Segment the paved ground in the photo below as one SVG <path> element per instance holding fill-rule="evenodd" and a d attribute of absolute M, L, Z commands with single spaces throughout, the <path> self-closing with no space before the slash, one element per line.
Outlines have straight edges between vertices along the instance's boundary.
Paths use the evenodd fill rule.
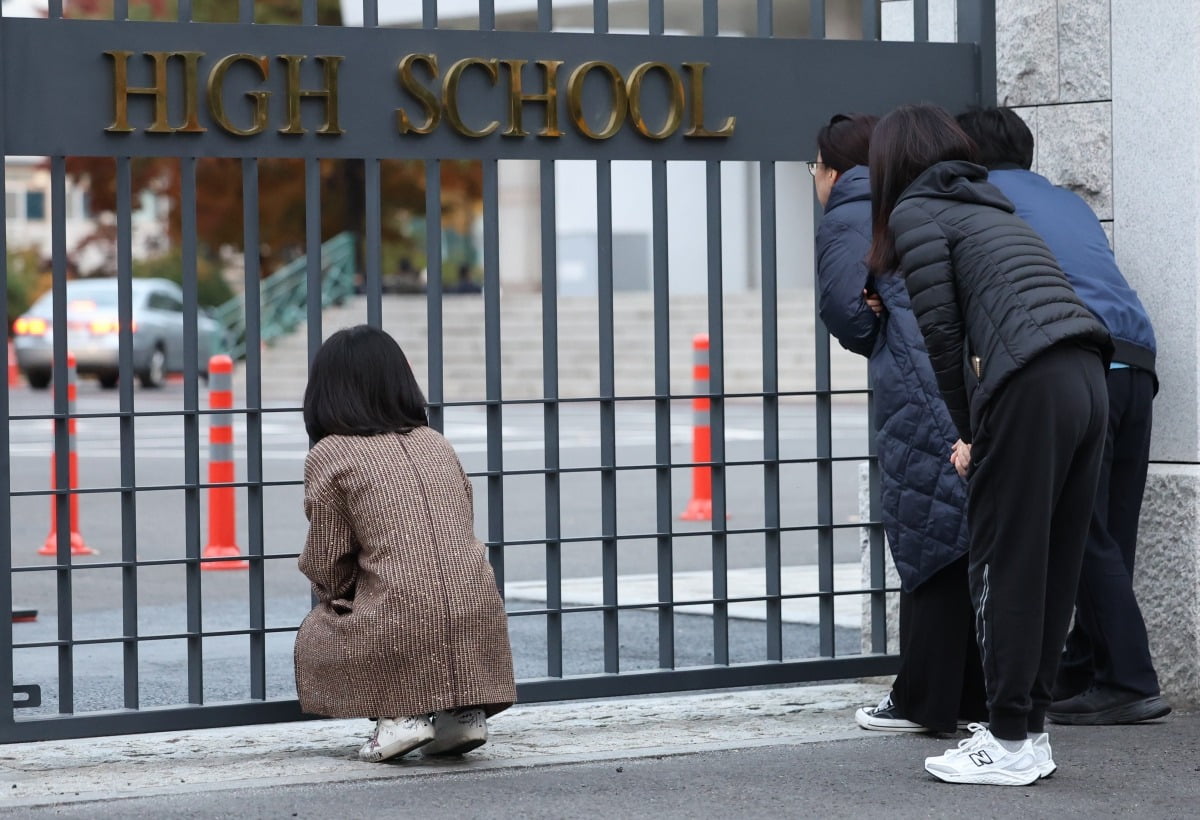
<path fill-rule="evenodd" d="M 940 752 L 955 739 L 872 734 L 856 729 L 853 708 L 878 698 L 885 688 L 875 684 L 839 684 L 515 707 L 492 721 L 492 743 L 460 761 L 429 762 L 417 757 L 383 765 L 360 764 L 353 755 L 368 725 L 365 721 L 334 721 L 17 745 L 0 748 L 0 816 L 102 818 L 404 816 L 441 817 L 945 817 L 1194 817 L 1200 796 L 1200 714 L 1177 713 L 1158 724 L 1129 727 L 1057 727 L 1051 730 L 1059 772 L 1051 779 L 1026 788 L 946 786 L 924 774 L 922 757 Z"/>

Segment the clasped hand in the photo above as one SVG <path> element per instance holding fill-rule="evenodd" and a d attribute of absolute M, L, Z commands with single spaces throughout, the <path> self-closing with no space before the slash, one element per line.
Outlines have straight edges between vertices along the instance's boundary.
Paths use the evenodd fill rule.
<path fill-rule="evenodd" d="M 971 445 L 966 443 L 959 439 L 954 443 L 950 457 L 950 461 L 953 465 L 960 476 L 965 478 L 967 474 L 971 461 Z"/>

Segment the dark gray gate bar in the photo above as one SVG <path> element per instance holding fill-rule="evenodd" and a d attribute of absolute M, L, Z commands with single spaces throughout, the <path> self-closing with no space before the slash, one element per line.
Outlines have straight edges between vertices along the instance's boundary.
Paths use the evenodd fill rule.
<path fill-rule="evenodd" d="M 243 206 L 243 300 L 246 356 L 244 364 L 245 381 L 247 550 L 249 560 L 250 634 L 250 696 L 260 700 L 266 697 L 266 676 L 265 547 L 264 480 L 262 456 L 263 419 L 261 327 L 260 256 L 259 210 L 260 206 L 258 160 L 244 158 L 241 162 Z M 246 16 L 248 4 L 253 14 L 252 4 L 243 1 L 242 16 Z"/>
<path fill-rule="evenodd" d="M 781 661 L 783 657 L 782 603 L 778 596 L 782 595 L 782 539 L 778 528 L 781 524 L 781 486 L 778 460 L 781 456 L 779 439 L 778 300 L 776 185 L 775 163 L 768 160 L 759 161 L 759 197 L 763 372 L 763 460 L 764 516 L 764 560 L 766 600 L 766 660 Z M 758 0 L 758 37 L 773 36 L 772 0 Z"/>
<path fill-rule="evenodd" d="M 13 703 L 14 699 L 13 685 L 23 683 L 13 679 L 13 628 L 11 619 L 0 626 L 0 732 L 13 723 L 14 715 Z M 11 523 L 6 532 L 0 531 L 0 612 L 13 610 L 12 573 L 4 573 L 3 568 L 13 566 Z M 0 446 L 6 456 L 10 451 L 11 424 L 7 421 L 11 415 L 8 379 L 0 390 L 0 418 L 6 421 L 0 425 Z M 0 470 L 0 521 L 12 522 L 11 483 L 11 468 Z M 8 294 L 6 286 L 0 293 L 0 315 L 9 316 Z M 0 202 L 0 224 L 8 225 L 7 196 Z M 7 230 L 0 232 L 0 251 L 6 261 L 8 251 Z M 7 130 L 0 126 L 0 147 L 7 157 Z M 7 163 L 0 165 L 0 182 L 7 182 Z M 0 81 L 0 111 L 4 108 L 4 86 Z M 7 52 L 0 41 L 0 66 L 3 62 Z M 5 21 L 0 11 L 0 35 Z"/>
<path fill-rule="evenodd" d="M 64 491 L 69 485 L 69 434 L 70 416 L 67 390 L 69 375 L 67 366 L 67 334 L 55 333 L 53 341 L 53 362 L 52 377 L 54 411 L 55 517 L 55 527 L 57 535 L 56 575 L 58 631 L 59 712 L 67 715 L 74 711 L 73 607 L 70 533 L 69 495 Z M 53 327 L 67 328 L 66 313 L 67 306 L 65 289 L 67 280 L 66 261 L 65 202 L 65 158 L 54 156 L 51 160 L 51 182 Z"/>
<path fill-rule="evenodd" d="M 561 467 L 558 368 L 558 291 L 556 225 L 556 177 L 554 160 L 544 160 L 539 165 L 542 290 L 541 294 L 543 390 L 544 397 L 543 416 L 546 596 L 547 673 L 548 677 L 561 677 L 563 673 L 562 572 L 562 539 L 560 471 Z M 549 0 L 541 0 L 542 12 L 548 15 Z"/>
<path fill-rule="evenodd" d="M 559 399 L 557 228 L 556 168 L 554 160 L 539 161 L 541 298 L 542 340 L 543 414 L 546 598 L 546 675 L 555 679 L 563 675 L 562 558 L 561 484 L 559 471 L 561 466 Z M 553 25 L 552 0 L 538 0 L 538 30 L 549 33 Z"/>
<path fill-rule="evenodd" d="M 810 14 L 809 27 L 810 37 L 817 38 L 824 38 L 826 35 L 826 15 L 825 0 L 810 0 Z"/>
<path fill-rule="evenodd" d="M 120 418 L 119 422 L 121 485 L 122 637 L 124 706 L 129 709 L 138 709 L 140 704 L 139 658 L 137 597 L 138 593 L 136 527 L 137 523 L 136 460 L 136 419 L 133 378 L 118 379 Z M 132 340 L 132 182 L 131 161 L 127 156 L 116 159 L 117 219 L 117 267 L 119 346 L 119 366 L 122 373 L 132 374 L 134 370 Z"/>
<path fill-rule="evenodd" d="M 639 695 L 700 689 L 791 684 L 816 681 L 877 676 L 896 674 L 896 656 L 863 655 L 834 659 L 819 659 L 768 664 L 756 663 L 719 665 L 644 672 L 625 672 L 618 675 L 584 676 L 560 680 L 544 680 L 524 681 L 518 685 L 518 701 L 528 703 L 573 699 Z"/>
<path fill-rule="evenodd" d="M 618 617 L 616 607 L 618 603 L 618 556 L 617 552 L 616 465 L 615 370 L 613 316 L 612 199 L 612 172 L 610 160 L 598 160 L 595 165 L 597 218 L 598 324 L 600 469 L 601 521 L 601 552 L 604 610 L 604 672 L 615 673 L 620 671 Z M 604 3 L 597 3 L 597 27 L 602 23 L 601 9 L 607 10 Z"/>
<path fill-rule="evenodd" d="M 881 25 L 880 0 L 862 0 L 862 40 L 873 41 L 881 39 Z"/>
<path fill-rule="evenodd" d="M 498 172 L 496 159 L 482 161 L 484 226 L 483 247 L 484 271 L 484 315 L 486 382 L 488 550 L 498 586 L 503 596 L 505 582 L 504 567 L 504 465 L 501 335 L 501 314 L 500 310 Z"/>
<path fill-rule="evenodd" d="M 382 328 L 382 281 L 381 170 L 381 161 L 377 158 L 365 158 L 363 162 L 364 191 L 365 195 L 364 212 L 363 258 L 365 267 L 364 288 L 367 295 L 367 324 L 376 328 Z"/>
<path fill-rule="evenodd" d="M 657 160 L 651 162 L 653 308 L 655 327 L 654 349 L 656 528 L 656 569 L 658 577 L 658 600 L 662 603 L 658 611 L 659 666 L 667 670 L 675 667 L 675 631 L 673 574 L 674 570 L 673 540 L 674 521 L 672 472 L 670 326 L 670 310 L 668 238 L 668 170 L 666 161 Z M 656 34 L 662 34 L 661 14 L 656 21 Z"/>
<path fill-rule="evenodd" d="M 444 431 L 443 406 L 444 399 L 443 376 L 443 329 L 442 231 L 440 222 L 441 200 L 441 161 L 428 159 L 425 164 L 426 204 L 426 230 L 425 243 L 427 263 L 427 309 L 428 369 L 427 399 L 429 403 L 429 421 L 432 427 L 440 431 Z"/>
<path fill-rule="evenodd" d="M 321 250 L 321 179 L 319 159 L 309 157 L 304 160 L 305 196 L 305 215 L 307 303 L 308 359 L 311 363 L 323 340 L 322 321 L 322 303 L 321 296 L 323 277 Z"/>
<path fill-rule="evenodd" d="M 188 693 L 189 703 L 204 704 L 203 634 L 200 509 L 199 405 L 196 372 L 197 343 L 196 332 L 197 300 L 197 268 L 196 157 L 183 157 L 178 161 L 181 180 L 181 226 L 182 282 L 185 303 L 184 318 L 184 357 L 185 374 L 183 412 L 184 446 L 185 552 L 188 562 L 185 568 L 187 623 Z M 181 2 L 180 15 L 185 12 Z"/>
<path fill-rule="evenodd" d="M 996 0 L 957 0 L 956 15 L 959 42 L 973 44 L 975 51 L 976 86 L 979 96 L 979 106 L 996 105 L 996 47 L 995 12 Z"/>
<path fill-rule="evenodd" d="M 671 432 L 670 285 L 668 245 L 668 167 L 665 160 L 651 160 L 652 244 L 651 274 L 653 283 L 655 432 L 656 548 L 657 595 L 661 604 L 658 609 L 659 666 L 663 669 L 675 669 L 675 611 L 671 603 L 674 598 L 674 574 L 673 533 L 674 525 Z M 665 15 L 664 0 L 650 0 L 648 31 L 653 37 L 665 34 Z"/>
<path fill-rule="evenodd" d="M 928 0 L 914 0 L 913 10 L 914 18 L 914 40 L 917 42 L 927 42 L 929 39 L 929 23 Z"/>
<path fill-rule="evenodd" d="M 819 283 L 814 275 L 812 286 L 814 294 L 813 304 L 815 331 L 815 406 L 817 529 L 818 587 L 824 594 L 834 590 L 833 564 L 834 532 L 833 508 L 832 403 L 830 356 L 830 337 L 819 314 Z M 819 633 L 820 655 L 832 658 L 835 651 L 834 624 L 834 601 L 832 595 L 823 595 L 819 602 Z M 821 207 L 814 188 L 813 197 L 814 235 L 820 220 Z"/>

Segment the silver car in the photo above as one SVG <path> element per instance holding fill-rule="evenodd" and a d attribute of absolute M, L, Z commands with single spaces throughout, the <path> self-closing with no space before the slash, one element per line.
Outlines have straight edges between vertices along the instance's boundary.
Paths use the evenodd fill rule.
<path fill-rule="evenodd" d="M 168 373 L 184 371 L 184 305 L 182 289 L 167 279 L 133 279 L 132 284 L 132 358 L 134 374 L 145 388 L 162 386 Z M 78 374 L 95 376 L 104 388 L 115 387 L 119 377 L 119 351 L 117 281 L 113 278 L 70 280 L 66 287 L 67 349 L 75 354 Z M 14 346 L 19 367 L 32 387 L 44 390 L 51 381 L 53 338 L 52 314 L 53 306 L 52 292 L 47 292 L 14 323 Z M 200 311 L 197 317 L 198 356 L 197 367 L 199 374 L 207 377 L 209 357 L 223 351 L 223 331 L 220 324 Z"/>

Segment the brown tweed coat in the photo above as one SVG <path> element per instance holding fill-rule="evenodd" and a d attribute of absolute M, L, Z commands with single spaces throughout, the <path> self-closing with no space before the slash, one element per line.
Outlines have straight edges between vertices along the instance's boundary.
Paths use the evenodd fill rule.
<path fill-rule="evenodd" d="M 471 484 L 450 444 L 433 429 L 422 427 L 407 433 L 370 436 L 326 436 L 311 449 L 305 463 L 305 511 L 311 525 L 298 568 L 310 579 L 319 602 L 301 624 L 295 645 L 296 687 L 304 712 L 335 717 L 399 717 L 467 706 L 482 706 L 490 716 L 515 702 L 512 659 L 503 604 L 481 544 L 474 538 Z"/>

